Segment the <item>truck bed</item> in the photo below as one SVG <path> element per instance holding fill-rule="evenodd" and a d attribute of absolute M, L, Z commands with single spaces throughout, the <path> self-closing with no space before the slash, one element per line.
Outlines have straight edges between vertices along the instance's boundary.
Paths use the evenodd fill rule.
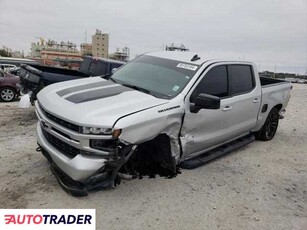
<path fill-rule="evenodd" d="M 260 82 L 262 87 L 265 86 L 276 84 L 287 83 L 289 82 L 282 80 L 273 78 L 261 77 L 260 78 Z"/>
<path fill-rule="evenodd" d="M 261 108 L 258 115 L 258 122 L 255 130 L 259 130 L 263 125 L 268 114 L 271 110 L 273 106 L 277 104 L 281 106 L 279 109 L 280 111 L 284 110 L 287 105 L 290 98 L 292 85 L 289 82 L 277 79 L 262 77 L 260 77 L 260 79 L 262 90 L 262 99 L 260 108 Z"/>

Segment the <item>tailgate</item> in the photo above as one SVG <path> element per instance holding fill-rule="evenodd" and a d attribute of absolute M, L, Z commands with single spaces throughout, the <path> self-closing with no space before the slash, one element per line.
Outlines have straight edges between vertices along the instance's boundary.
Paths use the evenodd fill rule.
<path fill-rule="evenodd" d="M 30 72 L 27 65 L 23 65 L 25 66 L 21 66 L 20 73 L 20 77 L 21 91 L 22 93 L 26 93 L 30 91 L 36 91 L 39 85 L 40 79 L 39 75 L 38 75 L 35 73 Z"/>

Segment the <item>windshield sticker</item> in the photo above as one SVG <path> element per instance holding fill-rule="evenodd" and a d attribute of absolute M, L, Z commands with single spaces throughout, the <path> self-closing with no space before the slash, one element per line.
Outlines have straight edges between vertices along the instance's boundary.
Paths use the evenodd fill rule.
<path fill-rule="evenodd" d="M 183 63 L 180 63 L 176 66 L 179 68 L 187 69 L 190 70 L 195 71 L 197 68 L 197 66 L 193 65 L 191 65 Z"/>
<path fill-rule="evenodd" d="M 181 86 L 176 85 L 171 89 L 174 91 L 178 91 L 180 87 Z"/>

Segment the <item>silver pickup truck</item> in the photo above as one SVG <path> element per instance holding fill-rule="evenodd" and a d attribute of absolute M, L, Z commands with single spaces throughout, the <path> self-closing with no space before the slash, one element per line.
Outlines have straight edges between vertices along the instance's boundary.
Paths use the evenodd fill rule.
<path fill-rule="evenodd" d="M 39 148 L 50 163 L 53 172 L 64 189 L 74 195 L 86 195 L 89 190 L 114 187 L 119 180 L 119 175 L 136 174 L 153 163 L 165 169 L 174 174 L 178 166 L 189 169 L 197 167 L 210 160 L 249 143 L 255 139 L 267 141 L 272 139 L 276 132 L 279 120 L 283 115 L 290 97 L 291 84 L 277 79 L 260 78 L 254 64 L 249 62 L 218 60 L 209 59 L 204 55 L 187 52 L 155 52 L 139 56 L 108 76 L 82 79 L 53 84 L 43 89 L 38 95 L 36 110 L 39 121 L 37 127 L 37 140 Z"/>

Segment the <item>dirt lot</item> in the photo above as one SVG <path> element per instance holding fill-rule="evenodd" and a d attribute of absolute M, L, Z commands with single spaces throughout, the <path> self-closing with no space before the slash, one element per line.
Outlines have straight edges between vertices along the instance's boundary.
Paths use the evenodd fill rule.
<path fill-rule="evenodd" d="M 72 197 L 63 191 L 50 171 L 46 160 L 40 153 L 36 152 L 36 120 L 34 109 L 17 109 L 17 102 L 11 103 L 0 103 L 0 176 L 1 180 L 0 189 L 0 208 L 95 208 L 97 213 L 97 229 L 307 229 L 307 115 L 307 85 L 295 85 L 287 111 L 285 119 L 281 120 L 278 132 L 275 138 L 269 142 L 262 142 L 256 141 L 245 147 L 195 170 L 182 170 L 181 174 L 172 179 L 157 178 L 153 179 L 147 178 L 124 181 L 115 189 L 106 191 L 93 192 L 89 196 L 81 198 Z"/>

